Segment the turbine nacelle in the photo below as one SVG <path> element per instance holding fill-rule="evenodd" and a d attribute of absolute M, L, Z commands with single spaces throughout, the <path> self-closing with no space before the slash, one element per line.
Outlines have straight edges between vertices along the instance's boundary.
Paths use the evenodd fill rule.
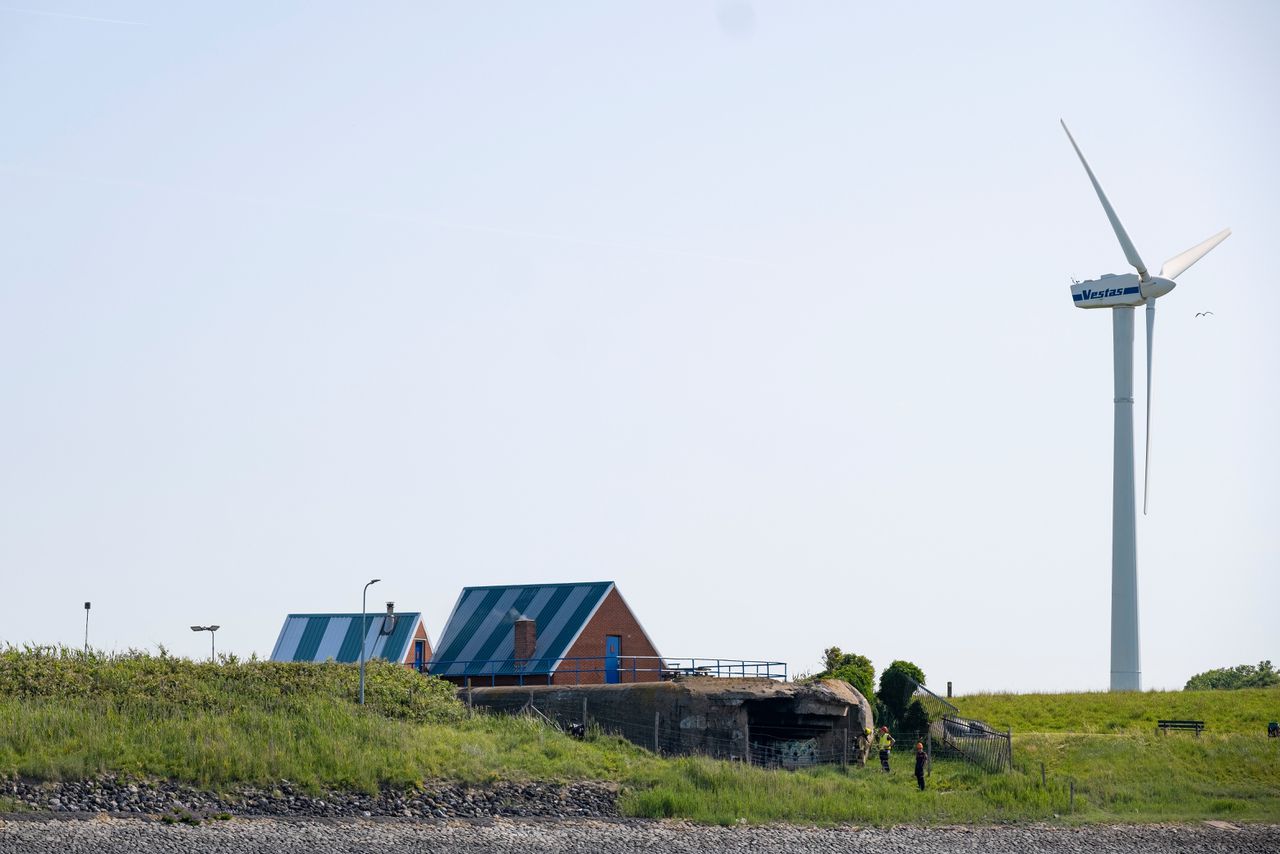
<path fill-rule="evenodd" d="M 1112 308 L 1120 306 L 1138 306 L 1144 304 L 1146 300 L 1142 293 L 1143 284 L 1137 274 L 1105 274 L 1098 279 L 1075 283 L 1071 288 L 1072 296 L 1075 306 L 1082 308 Z"/>
<path fill-rule="evenodd" d="M 1098 279 L 1073 284 L 1071 291 L 1074 304 L 1081 308 L 1113 308 L 1119 306 L 1140 306 L 1151 300 L 1164 296 L 1177 287 L 1173 280 L 1162 277 L 1148 277 L 1145 283 L 1138 274 L 1105 274 Z"/>

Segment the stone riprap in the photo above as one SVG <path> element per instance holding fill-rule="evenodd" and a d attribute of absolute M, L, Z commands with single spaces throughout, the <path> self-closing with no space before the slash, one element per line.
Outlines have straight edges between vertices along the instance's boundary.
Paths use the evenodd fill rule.
<path fill-rule="evenodd" d="M 1060 851 L 1096 854 L 1185 851 L 1246 854 L 1280 851 L 1280 826 L 1093 826 L 1078 828 L 1031 826 L 864 829 L 778 826 L 718 828 L 667 822 L 626 820 L 578 820 L 546 821 L 501 819 L 473 822 L 402 819 L 315 820 L 235 819 L 196 826 L 172 825 L 136 819 L 45 820 L 0 820 L 0 852 L 76 854 L 150 854 L 154 852 L 225 852 L 229 854 L 288 851 L 385 854 L 389 851 L 534 854 L 568 852 L 669 852 L 673 854 L 771 854 L 775 852 L 874 852 L 878 854 L 940 854 L 944 852 L 987 852 L 991 854 L 1053 854 Z"/>
<path fill-rule="evenodd" d="M 535 817 L 556 818 L 617 816 L 617 787 L 607 783 L 583 782 L 565 784 L 500 782 L 489 786 L 470 786 L 438 782 L 427 783 L 419 790 L 385 790 L 377 794 L 333 791 L 312 794 L 285 780 L 270 789 L 243 787 L 222 794 L 204 791 L 172 782 L 133 781 L 109 776 L 92 780 L 45 783 L 0 781 L 0 798 L 7 798 L 19 809 L 65 813 L 105 813 L 113 815 L 146 815 L 201 819 L 219 815 L 306 818 L 403 817 L 436 818 Z"/>

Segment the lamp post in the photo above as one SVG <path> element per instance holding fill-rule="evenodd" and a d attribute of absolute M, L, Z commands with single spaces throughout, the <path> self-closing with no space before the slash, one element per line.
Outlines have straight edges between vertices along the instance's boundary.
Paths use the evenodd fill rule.
<path fill-rule="evenodd" d="M 216 631 L 221 627 L 217 625 L 212 625 L 208 626 L 192 626 L 190 627 L 193 632 L 208 631 L 211 635 L 211 661 L 216 661 L 215 636 Z"/>
<path fill-rule="evenodd" d="M 365 683 L 365 663 L 367 632 L 367 619 L 366 612 L 367 588 L 381 580 L 376 578 L 369 581 L 362 590 L 362 628 L 359 673 L 359 704 L 364 705 Z"/>
<path fill-rule="evenodd" d="M 84 651 L 87 656 L 89 650 L 89 612 L 91 608 L 91 602 L 87 601 L 84 603 L 85 617 L 85 634 Z"/>

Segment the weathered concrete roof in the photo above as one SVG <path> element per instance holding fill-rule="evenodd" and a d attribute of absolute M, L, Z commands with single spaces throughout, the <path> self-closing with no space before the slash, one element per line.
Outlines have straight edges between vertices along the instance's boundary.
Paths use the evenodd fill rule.
<path fill-rule="evenodd" d="M 864 706 L 870 712 L 869 702 L 856 690 L 842 679 L 803 683 L 753 678 L 693 677 L 667 682 L 634 683 L 597 685 L 551 686 L 544 685 L 477 687 L 472 689 L 476 694 L 509 693 L 533 696 L 563 692 L 583 692 L 629 696 L 694 695 L 712 703 L 724 705 L 738 705 L 746 701 L 779 699 L 792 701 L 800 713 L 843 715 L 848 706 Z"/>

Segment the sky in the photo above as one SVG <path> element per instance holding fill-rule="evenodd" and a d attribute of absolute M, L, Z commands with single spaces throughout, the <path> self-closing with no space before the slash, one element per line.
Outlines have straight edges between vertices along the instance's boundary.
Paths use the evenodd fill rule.
<path fill-rule="evenodd" d="M 287 612 L 358 611 L 363 583 L 377 576 L 369 608 L 421 611 L 435 640 L 463 585 L 613 580 L 664 655 L 776 660 L 812 673 L 826 647 L 918 663 L 931 685 L 960 691 L 1105 690 L 1109 679 L 1112 363 L 1110 315 L 1072 307 L 1070 281 L 1130 270 L 1058 119 L 1065 119 L 1150 268 L 1229 225 L 1235 232 L 1160 300 L 1153 364 L 1151 509 L 1137 524 L 1144 687 L 1179 687 L 1195 672 L 1280 656 L 1275 594 L 1280 558 L 1280 354 L 1275 249 L 1280 228 L 1280 5 L 1264 2 L 882 4 L 749 2 L 94 2 L 15 0 L 0 13 L 0 644 L 83 644 L 86 599 L 92 646 L 207 656 L 208 638 L 188 626 L 218 623 L 218 651 L 268 656 Z M 1144 423 L 1144 333 L 1137 313 L 1135 421 Z"/>

